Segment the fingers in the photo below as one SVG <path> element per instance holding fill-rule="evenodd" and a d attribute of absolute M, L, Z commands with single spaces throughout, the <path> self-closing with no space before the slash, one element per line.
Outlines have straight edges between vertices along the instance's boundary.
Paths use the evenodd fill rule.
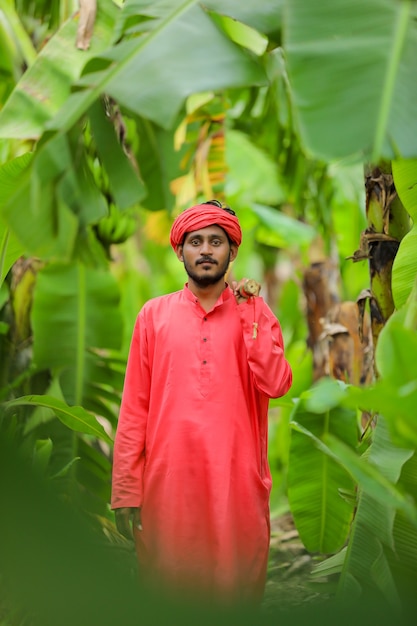
<path fill-rule="evenodd" d="M 115 518 L 117 530 L 121 534 L 128 539 L 133 539 L 130 521 L 131 510 L 128 506 L 124 508 L 120 508 L 115 510 Z"/>
<path fill-rule="evenodd" d="M 253 279 L 242 278 L 239 282 L 233 281 L 232 284 L 233 291 L 236 298 L 236 300 L 239 304 L 246 301 L 250 298 L 259 296 L 261 286 Z"/>
<path fill-rule="evenodd" d="M 135 510 L 134 508 L 133 523 L 136 529 L 139 529 L 137 530 L 142 531 L 141 511 L 141 509 L 140 508 L 136 508 Z"/>
<path fill-rule="evenodd" d="M 126 539 L 133 540 L 132 524 L 132 520 L 138 530 L 142 530 L 140 508 L 134 507 L 124 507 L 115 509 L 115 520 L 117 529 Z"/>

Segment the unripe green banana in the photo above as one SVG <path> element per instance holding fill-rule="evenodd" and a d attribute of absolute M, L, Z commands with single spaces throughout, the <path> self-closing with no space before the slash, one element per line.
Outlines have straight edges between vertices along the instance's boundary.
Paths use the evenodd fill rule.
<path fill-rule="evenodd" d="M 105 245 L 118 244 L 122 243 L 132 236 L 136 230 L 137 226 L 136 214 L 127 211 L 122 213 L 112 204 L 109 206 L 109 214 L 98 222 L 97 227 L 97 233 L 100 239 Z"/>

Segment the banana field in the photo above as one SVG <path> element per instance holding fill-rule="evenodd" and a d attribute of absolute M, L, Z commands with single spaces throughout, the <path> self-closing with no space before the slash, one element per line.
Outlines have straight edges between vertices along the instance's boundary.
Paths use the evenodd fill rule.
<path fill-rule="evenodd" d="M 205 0 L 0 0 L 0 497 L 0 626 L 53 626 L 71 624 L 196 624 L 238 624 L 386 622 L 411 625 L 416 610 L 417 542 L 417 3 L 412 0 Z M 133 547 L 117 532 L 109 503 L 113 445 L 131 335 L 137 313 L 148 299 L 183 288 L 185 272 L 168 243 L 172 221 L 183 209 L 215 197 L 235 210 L 243 230 L 243 242 L 229 278 L 251 277 L 262 285 L 261 294 L 280 321 L 295 383 L 287 395 L 270 403 L 269 460 L 273 477 L 271 519 L 288 514 L 311 562 L 308 583 L 326 597 L 322 602 L 254 615 L 237 607 L 226 613 L 148 595 L 137 588 Z"/>

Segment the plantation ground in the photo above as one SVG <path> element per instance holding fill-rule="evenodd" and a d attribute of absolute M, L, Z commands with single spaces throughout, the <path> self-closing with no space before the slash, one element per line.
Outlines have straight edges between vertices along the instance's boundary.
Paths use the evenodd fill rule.
<path fill-rule="evenodd" d="M 314 559 L 305 549 L 294 526 L 290 513 L 288 513 L 271 520 L 271 542 L 267 584 L 265 592 L 264 603 L 265 611 L 299 606 L 305 603 L 318 603 L 328 599 L 328 595 L 323 590 L 323 585 L 310 579 L 311 571 L 315 563 Z"/>

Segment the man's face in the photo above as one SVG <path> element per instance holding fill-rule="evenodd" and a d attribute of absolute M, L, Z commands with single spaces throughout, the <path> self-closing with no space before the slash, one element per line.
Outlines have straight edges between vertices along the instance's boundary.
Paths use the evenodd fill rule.
<path fill-rule="evenodd" d="M 236 258 L 237 252 L 237 245 L 230 243 L 224 230 L 216 225 L 212 225 L 187 234 L 183 244 L 177 248 L 177 256 L 184 264 L 185 269 L 190 279 L 200 286 L 206 286 L 215 284 L 224 278 L 230 262 Z"/>

